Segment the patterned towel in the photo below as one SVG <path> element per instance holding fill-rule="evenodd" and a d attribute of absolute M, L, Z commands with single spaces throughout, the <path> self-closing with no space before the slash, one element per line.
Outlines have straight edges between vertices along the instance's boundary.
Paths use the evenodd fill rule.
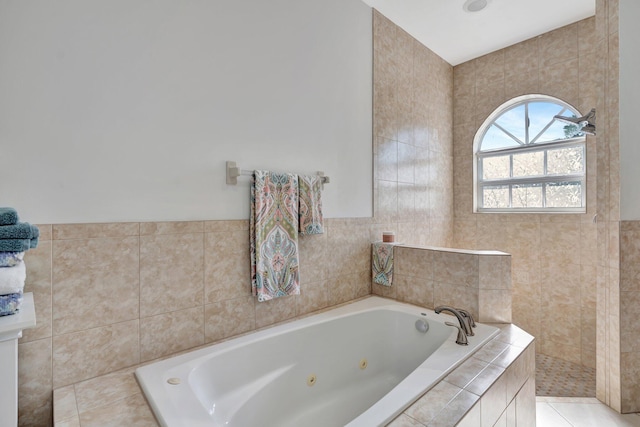
<path fill-rule="evenodd" d="M 322 178 L 318 176 L 299 175 L 299 226 L 300 234 L 306 235 L 319 234 L 323 234 L 322 197 L 321 199 L 322 187 Z"/>
<path fill-rule="evenodd" d="M 298 175 L 276 173 L 265 171 L 255 171 L 251 187 L 250 243 L 251 247 L 252 294 L 257 296 L 260 302 L 283 296 L 299 294 L 298 249 Z"/>
<path fill-rule="evenodd" d="M 398 243 L 387 243 L 377 242 L 372 244 L 372 278 L 375 283 L 388 287 L 392 285 L 393 278 L 394 260 L 394 247 Z"/>
<path fill-rule="evenodd" d="M 20 264 L 23 260 L 24 255 L 24 251 L 20 252 L 0 252 L 0 268 L 8 267 L 12 267 Z"/>
<path fill-rule="evenodd" d="M 12 315 L 19 311 L 21 305 L 23 300 L 23 292 L 11 294 L 5 295 L 0 295 L 0 316 Z"/>

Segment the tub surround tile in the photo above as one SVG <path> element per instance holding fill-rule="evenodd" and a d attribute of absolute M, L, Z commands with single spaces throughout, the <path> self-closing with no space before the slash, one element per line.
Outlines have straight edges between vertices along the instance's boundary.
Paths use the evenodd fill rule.
<path fill-rule="evenodd" d="M 328 281 L 321 281 L 317 282 L 306 283 L 301 288 L 300 294 L 297 299 L 297 315 L 304 315 L 319 310 L 323 309 L 329 306 L 328 287 Z M 366 294 L 370 294 L 369 290 Z"/>
<path fill-rule="evenodd" d="M 205 343 L 204 310 L 203 306 L 142 318 L 140 320 L 140 361 L 147 361 L 201 345 Z"/>
<path fill-rule="evenodd" d="M 271 300 L 257 303 L 255 305 L 255 310 L 256 328 L 260 328 L 287 320 L 293 319 L 296 315 L 296 302 L 297 296 L 287 296 Z"/>
<path fill-rule="evenodd" d="M 123 237 L 121 238 L 103 238 L 76 240 L 53 240 L 53 334 L 57 335 L 139 318 L 139 258 L 138 237 Z"/>
<path fill-rule="evenodd" d="M 131 426 L 149 427 L 158 425 L 143 395 L 139 392 L 138 394 L 128 397 L 122 399 L 109 405 L 96 408 L 80 414 L 80 419 L 82 427 L 120 427 L 124 425 Z"/>
<path fill-rule="evenodd" d="M 77 419 L 78 409 L 76 402 L 76 396 L 74 386 L 70 385 L 65 387 L 54 390 L 54 399 L 55 403 L 53 420 L 56 424 L 63 420 L 76 417 Z"/>
<path fill-rule="evenodd" d="M 110 238 L 133 236 L 139 236 L 140 232 L 140 228 L 139 223 L 89 223 L 85 224 L 54 224 L 52 228 L 53 240 L 83 239 L 102 238 L 112 237 Z"/>
<path fill-rule="evenodd" d="M 177 234 L 144 236 L 140 237 L 140 316 L 144 317 L 185 308 L 201 306 L 203 302 L 204 286 L 203 282 L 204 268 L 204 236 L 201 232 L 196 234 Z"/>
<path fill-rule="evenodd" d="M 39 242 L 48 241 L 53 239 L 53 229 L 52 224 L 36 224 L 39 230 Z"/>
<path fill-rule="evenodd" d="M 247 296 L 234 300 L 228 300 L 205 305 L 204 323 L 205 333 L 205 342 L 208 343 L 244 333 L 256 329 L 256 303 L 254 297 Z"/>
<path fill-rule="evenodd" d="M 135 368 L 127 368 L 127 369 L 77 383 L 73 386 L 75 394 L 74 401 L 77 402 L 77 413 L 83 413 L 98 407 L 108 405 L 124 398 L 132 396 L 140 393 L 140 389 L 134 375 Z"/>
<path fill-rule="evenodd" d="M 396 418 L 390 423 L 386 427 L 422 427 L 425 425 L 405 414 L 402 414 Z"/>
<path fill-rule="evenodd" d="M 34 297 L 34 302 L 36 310 L 36 316 L 37 322 L 35 327 L 23 331 L 22 343 L 52 336 L 52 241 L 40 241 L 38 247 L 27 252 L 24 259 L 27 272 L 27 278 L 25 283 L 24 292 L 32 292 Z"/>
<path fill-rule="evenodd" d="M 53 387 L 60 387 L 140 363 L 139 336 L 139 320 L 134 320 L 57 336 L 53 336 Z"/>
<path fill-rule="evenodd" d="M 463 391 L 460 387 L 455 386 L 447 382 L 442 381 L 435 385 L 432 389 L 419 399 L 405 411 L 407 415 L 425 425 L 427 425 L 459 394 Z"/>
<path fill-rule="evenodd" d="M 174 222 L 146 222 L 140 223 L 140 236 L 149 235 L 174 234 L 187 234 L 200 233 L 204 232 L 204 221 L 178 221 Z"/>
<path fill-rule="evenodd" d="M 213 221 L 204 221 L 204 233 L 216 232 L 239 231 L 249 231 L 249 220 L 217 220 Z"/>
<path fill-rule="evenodd" d="M 28 426 L 47 426 L 51 424 L 52 404 L 52 354 L 51 339 L 47 338 L 18 344 L 18 424 Z"/>

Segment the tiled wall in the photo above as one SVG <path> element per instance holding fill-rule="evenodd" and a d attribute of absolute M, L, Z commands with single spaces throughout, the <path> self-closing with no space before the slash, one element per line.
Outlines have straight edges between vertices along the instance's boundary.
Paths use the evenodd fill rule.
<path fill-rule="evenodd" d="M 452 104 L 453 82 L 452 67 L 446 62 L 379 13 L 374 10 L 374 103 L 374 216 L 386 228 L 397 233 L 397 240 L 405 243 L 418 245 L 451 246 L 453 225 L 452 172 L 453 168 L 452 135 Z"/>
<path fill-rule="evenodd" d="M 392 287 L 387 287 L 373 283 L 372 293 L 429 308 L 444 305 L 466 309 L 480 322 L 497 322 L 510 323 L 512 318 L 511 277 L 511 258 L 508 254 L 498 253 L 479 253 L 449 250 L 443 248 L 395 247 L 394 252 L 394 273 Z"/>
<path fill-rule="evenodd" d="M 56 225 L 41 225 L 41 240 L 38 248 L 26 253 L 27 279 L 25 291 L 34 293 L 37 316 L 37 328 L 25 331 L 19 345 L 19 403 L 20 425 L 47 426 L 51 420 L 51 393 L 53 389 L 190 348 L 256 329 L 322 308 L 370 294 L 370 242 L 374 237 L 371 219 L 328 219 L 324 235 L 300 237 L 301 294 L 258 304 L 250 294 L 248 221 L 225 221 Z"/>
<path fill-rule="evenodd" d="M 511 98 L 524 94 L 539 93 L 558 97 L 586 112 L 597 105 L 597 92 L 595 87 L 597 68 L 597 54 L 595 50 L 595 18 L 590 18 L 459 65 L 454 68 L 454 209 L 455 221 L 454 246 L 462 248 L 498 250 L 512 254 L 513 321 L 536 337 L 536 345 L 539 352 L 592 367 L 596 365 L 596 305 L 597 225 L 592 221 L 596 211 L 596 142 L 594 137 L 587 138 L 587 213 L 583 215 L 480 214 L 473 214 L 473 139 L 478 128 L 492 111 Z"/>

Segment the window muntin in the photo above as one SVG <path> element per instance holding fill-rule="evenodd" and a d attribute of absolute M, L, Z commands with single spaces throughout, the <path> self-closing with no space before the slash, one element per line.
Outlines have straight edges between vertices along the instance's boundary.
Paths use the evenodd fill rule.
<path fill-rule="evenodd" d="M 581 116 L 577 110 L 560 100 L 542 95 L 529 95 L 511 100 L 496 110 L 485 122 L 476 135 L 474 143 L 476 159 L 474 163 L 475 195 L 474 207 L 476 212 L 584 212 L 586 207 L 585 168 L 586 160 L 585 137 L 576 126 L 569 125 L 552 118 L 556 115 Z"/>

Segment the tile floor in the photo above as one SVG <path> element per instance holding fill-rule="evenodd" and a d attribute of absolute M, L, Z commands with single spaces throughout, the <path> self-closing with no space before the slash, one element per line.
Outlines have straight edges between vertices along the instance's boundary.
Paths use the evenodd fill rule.
<path fill-rule="evenodd" d="M 622 415 L 611 409 L 594 398 L 556 397 L 536 397 L 536 410 L 537 426 L 542 427 L 640 427 L 640 414 L 628 414 Z"/>
<path fill-rule="evenodd" d="M 543 396 L 584 397 L 595 397 L 596 393 L 596 388 L 595 369 L 586 367 L 576 364 L 541 354 L 536 354 L 536 396 Z"/>

